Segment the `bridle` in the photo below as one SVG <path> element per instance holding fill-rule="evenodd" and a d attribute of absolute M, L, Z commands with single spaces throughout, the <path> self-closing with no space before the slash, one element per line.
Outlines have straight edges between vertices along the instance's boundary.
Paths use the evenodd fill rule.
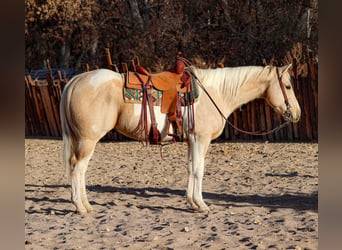
<path fill-rule="evenodd" d="M 281 76 L 279 75 L 279 71 L 277 67 L 276 66 L 276 71 L 278 80 L 283 94 L 286 107 L 285 116 L 284 114 L 284 119 L 287 121 L 292 121 L 293 119 L 293 117 L 290 109 L 291 107 L 289 103 L 287 95 L 285 89 L 284 84 L 283 84 Z"/>
<path fill-rule="evenodd" d="M 251 135 L 260 136 L 262 136 L 270 134 L 278 131 L 282 128 L 288 125 L 289 125 L 293 118 L 290 108 L 291 107 L 288 100 L 284 85 L 281 78 L 279 74 L 278 68 L 276 66 L 276 71 L 278 80 L 284 97 L 284 101 L 286 106 L 286 110 L 284 116 L 285 122 L 274 128 L 268 131 L 261 131 L 253 132 L 242 130 L 233 125 L 225 116 L 215 102 L 203 85 L 192 70 L 191 71 L 192 75 L 194 76 L 198 83 L 198 84 L 206 94 L 222 117 L 228 124 L 236 130 L 243 133 Z"/>

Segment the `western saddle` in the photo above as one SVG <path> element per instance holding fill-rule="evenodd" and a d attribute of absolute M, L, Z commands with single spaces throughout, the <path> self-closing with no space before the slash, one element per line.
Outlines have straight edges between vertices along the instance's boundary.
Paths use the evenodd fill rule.
<path fill-rule="evenodd" d="M 185 65 L 184 59 L 180 55 L 179 51 L 176 58 L 174 67 L 170 70 L 159 73 L 151 74 L 148 71 L 138 64 L 134 72 L 128 71 L 126 74 L 125 88 L 143 91 L 142 92 L 142 106 L 139 124 L 139 130 L 144 136 L 146 143 L 155 144 L 160 144 L 160 133 L 157 128 L 157 124 L 155 118 L 152 101 L 152 89 L 158 90 L 162 92 L 161 112 L 168 115 L 167 134 L 173 137 L 175 142 L 177 137 L 181 141 L 182 131 L 182 117 L 181 106 L 187 106 L 192 115 L 192 129 L 194 129 L 194 119 L 193 104 L 195 100 L 194 91 L 194 84 L 195 82 L 190 71 Z M 151 126 L 150 131 L 148 131 L 147 120 L 147 105 L 149 108 L 151 119 Z M 182 94 L 186 97 L 186 101 L 181 101 L 180 94 Z M 173 132 L 171 135 L 169 132 L 170 125 L 172 125 Z"/>

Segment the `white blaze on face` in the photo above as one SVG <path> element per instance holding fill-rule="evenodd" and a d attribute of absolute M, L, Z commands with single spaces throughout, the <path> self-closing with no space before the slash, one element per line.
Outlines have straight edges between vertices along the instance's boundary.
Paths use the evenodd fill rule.
<path fill-rule="evenodd" d="M 109 70 L 103 69 L 102 69 L 95 71 L 95 74 L 90 78 L 89 82 L 95 89 L 95 90 L 102 84 L 115 78 L 115 72 Z"/>

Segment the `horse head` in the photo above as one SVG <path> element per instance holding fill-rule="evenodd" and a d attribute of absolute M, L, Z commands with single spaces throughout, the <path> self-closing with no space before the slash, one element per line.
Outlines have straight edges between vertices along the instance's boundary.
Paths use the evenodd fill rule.
<path fill-rule="evenodd" d="M 288 71 L 292 64 L 281 67 L 270 67 L 270 73 L 271 79 L 267 88 L 265 92 L 265 96 L 264 97 L 266 101 L 275 111 L 283 116 L 286 121 L 293 122 L 298 122 L 301 114 L 301 110 L 295 95 L 293 87 L 291 83 L 291 79 L 290 75 Z"/>

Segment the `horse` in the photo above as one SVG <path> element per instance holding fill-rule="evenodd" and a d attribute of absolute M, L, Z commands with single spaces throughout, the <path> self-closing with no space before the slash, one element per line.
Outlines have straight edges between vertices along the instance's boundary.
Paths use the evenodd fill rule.
<path fill-rule="evenodd" d="M 206 153 L 212 140 L 220 136 L 226 124 L 226 118 L 240 106 L 258 98 L 263 99 L 288 122 L 299 122 L 301 111 L 292 86 L 289 71 L 291 64 L 280 67 L 272 66 L 248 66 L 202 69 L 191 66 L 192 71 L 201 86 L 197 100 L 194 104 L 194 117 L 195 125 L 194 129 L 183 129 L 184 139 L 188 146 L 188 161 L 187 170 L 188 176 L 186 194 L 187 202 L 193 210 L 200 212 L 209 212 L 209 208 L 203 200 L 202 193 L 202 183 L 204 171 Z M 74 76 L 66 85 L 61 96 L 60 107 L 60 116 L 63 140 L 63 153 L 64 163 L 69 182 L 71 181 L 71 201 L 75 206 L 78 214 L 84 215 L 93 211 L 87 197 L 85 175 L 89 161 L 93 155 L 95 146 L 106 133 L 113 129 L 130 138 L 139 139 L 139 134 L 137 130 L 141 109 L 141 104 L 126 103 L 123 97 L 124 79 L 124 74 L 107 69 L 97 69 Z M 155 106 L 154 111 L 158 129 L 163 142 L 173 139 L 167 134 L 168 119 L 166 114 L 161 113 L 160 107 Z M 192 126 L 191 122 L 187 113 L 187 109 L 183 108 L 183 127 Z M 150 126 L 150 118 L 147 125 Z"/>

